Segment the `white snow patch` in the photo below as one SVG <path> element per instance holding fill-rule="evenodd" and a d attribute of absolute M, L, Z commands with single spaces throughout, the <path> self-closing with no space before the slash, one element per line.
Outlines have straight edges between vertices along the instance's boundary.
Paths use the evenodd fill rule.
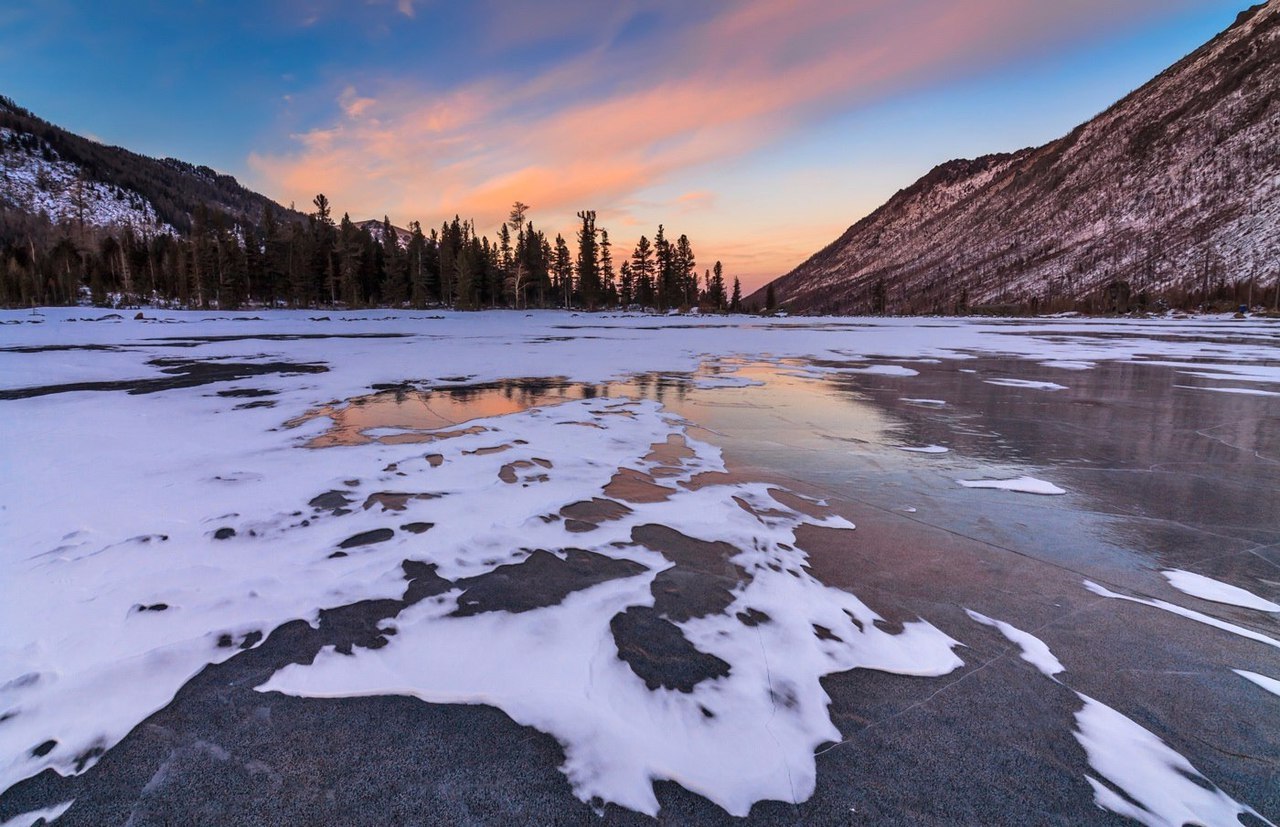
<path fill-rule="evenodd" d="M 1086 361 L 1064 360 L 1060 360 L 1041 361 L 1040 365 L 1046 367 L 1068 370 L 1089 370 L 1096 367 L 1096 363 Z"/>
<path fill-rule="evenodd" d="M 76 799 L 72 799 L 62 803 L 16 815 L 0 823 L 0 827 L 30 827 L 42 819 L 48 824 L 52 824 L 71 807 Z"/>
<path fill-rule="evenodd" d="M 835 368 L 834 371 L 840 373 L 906 377 L 919 376 L 919 371 L 898 365 L 871 365 L 866 367 L 854 368 Z"/>
<path fill-rule="evenodd" d="M 1084 583 L 1085 588 L 1102 597 L 1124 600 L 1161 609 L 1196 621 L 1280 649 L 1280 641 L 1256 631 L 1221 620 L 1212 616 L 1157 599 L 1144 599 L 1113 592 L 1087 579 Z"/>
<path fill-rule="evenodd" d="M 997 378 L 982 380 L 988 384 L 1019 388 L 1036 389 L 1050 391 L 1054 391 L 1067 389 L 1067 386 L 1047 381 L 1027 380 L 1012 378 Z"/>
<path fill-rule="evenodd" d="M 1009 479 L 956 480 L 959 484 L 968 488 L 989 489 L 995 489 L 1042 495 L 1057 495 L 1066 494 L 1065 490 L 1049 482 L 1025 475 L 1020 477 Z"/>
<path fill-rule="evenodd" d="M 1210 601 L 1233 605 L 1266 612 L 1280 612 L 1280 604 L 1262 598 L 1242 588 L 1195 573 L 1182 570 L 1164 570 L 1163 574 L 1173 587 L 1189 595 Z"/>
<path fill-rule="evenodd" d="M 1092 776 L 1085 776 L 1095 793 L 1095 802 L 1099 807 L 1136 820 L 1148 827 L 1181 827 L 1185 824 L 1221 825 L 1240 825 L 1238 815 L 1248 813 L 1271 825 L 1250 807 L 1237 802 L 1206 778 L 1183 756 L 1169 747 L 1155 735 L 1114 709 L 1081 693 L 1077 693 L 1085 706 L 1075 714 L 1077 725 L 1076 738 L 1086 752 L 1090 766 L 1101 776 L 1124 793 L 1127 798 Z"/>
<path fill-rule="evenodd" d="M 682 490 L 665 502 L 635 506 L 637 512 L 589 534 L 594 552 L 616 556 L 634 526 L 646 523 L 672 525 L 701 540 L 726 542 L 742 550 L 730 560 L 751 576 L 725 611 L 676 624 L 695 648 L 729 663 L 729 675 L 696 683 L 691 692 L 649 688 L 620 657 L 610 627 L 611 619 L 631 606 L 651 606 L 654 574 L 672 564 L 654 553 L 626 552 L 651 566 L 650 572 L 576 592 L 558 605 L 516 615 L 500 612 L 451 618 L 458 592 L 413 606 L 394 620 L 399 633 L 384 647 L 344 656 L 325 649 L 311 666 L 290 665 L 257 689 L 310 697 L 404 694 L 439 703 L 483 703 L 497 706 L 518 722 L 551 734 L 565 746 L 565 773 L 582 801 L 597 798 L 652 815 L 659 811 L 653 781 L 671 779 L 741 817 L 759 800 L 804 801 L 816 784 L 815 747 L 841 737 L 830 718 L 821 676 L 858 668 L 921 676 L 944 675 L 963 664 L 952 650 L 958 643 L 925 621 L 911 621 L 895 636 L 876 627 L 877 615 L 850 593 L 825 586 L 807 572 L 804 554 L 793 547 L 795 528 L 811 520 L 778 504 L 763 486 L 735 485 Z M 769 621 L 748 626 L 737 616 L 750 610 L 767 614 Z M 736 497 L 771 513 L 768 517 L 755 516 L 734 503 Z M 816 636 L 814 625 L 825 626 L 835 638 Z M 849 526 L 838 517 L 819 524 Z"/>
<path fill-rule="evenodd" d="M 1267 691 L 1275 695 L 1280 696 L 1280 680 L 1246 670 L 1234 669 L 1235 673 L 1257 685 Z"/>
<path fill-rule="evenodd" d="M 1200 390 L 1243 395 L 1270 397 L 1280 397 L 1280 392 L 1251 388 L 1234 387 L 1185 385 L 1181 384 L 1176 384 L 1172 387 L 1183 389 L 1187 389 Z"/>
<path fill-rule="evenodd" d="M 1051 678 L 1066 669 L 1042 640 L 1003 621 L 999 621 L 967 608 L 966 612 L 971 619 L 978 623 L 996 628 L 1007 639 L 1021 648 L 1021 658 L 1034 666 L 1044 675 Z"/>
<path fill-rule="evenodd" d="M 901 398 L 900 401 L 918 405 L 923 405 L 941 407 L 947 404 L 945 400 L 922 398 Z"/>
<path fill-rule="evenodd" d="M 931 454 L 939 454 L 946 453 L 950 450 L 944 446 L 934 445 L 929 445 L 925 446 L 897 446 L 899 450 L 916 453 Z"/>

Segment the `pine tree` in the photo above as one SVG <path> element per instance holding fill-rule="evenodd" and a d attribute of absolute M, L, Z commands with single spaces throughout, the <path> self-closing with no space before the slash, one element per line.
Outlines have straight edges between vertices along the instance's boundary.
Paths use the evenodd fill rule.
<path fill-rule="evenodd" d="M 657 299 L 655 288 L 655 268 L 654 251 L 646 237 L 641 236 L 632 254 L 631 263 L 631 274 L 635 281 L 635 302 L 643 307 L 654 306 Z"/>
<path fill-rule="evenodd" d="M 774 285 L 772 282 L 768 284 L 766 291 L 765 310 L 771 312 L 775 309 L 777 305 Z"/>
<path fill-rule="evenodd" d="M 684 306 L 694 306 L 697 302 L 697 289 L 696 262 L 688 237 L 683 234 L 678 238 L 672 254 L 673 259 L 672 264 L 673 273 L 674 303 Z"/>
<path fill-rule="evenodd" d="M 511 298 L 512 305 L 518 309 L 524 307 L 528 301 L 526 296 L 530 254 L 528 241 L 529 237 L 525 231 L 525 216 L 529 206 L 517 200 L 513 205 L 503 229 L 507 238 L 511 237 L 507 229 L 516 233 L 512 264 L 507 268 L 508 274 L 507 291 Z"/>
<path fill-rule="evenodd" d="M 733 282 L 732 295 L 729 308 L 733 313 L 741 312 L 741 302 L 742 296 L 739 278 L 735 276 Z"/>
<path fill-rule="evenodd" d="M 411 236 L 407 249 L 407 262 L 409 271 L 410 287 L 410 300 L 413 307 L 417 309 L 425 308 L 428 298 L 428 275 L 424 260 L 427 241 L 423 233 L 419 222 L 414 221 L 409 224 Z"/>
<path fill-rule="evenodd" d="M 565 309 L 572 307 L 573 279 L 573 262 L 571 253 L 562 235 L 557 234 L 554 256 L 554 272 L 556 280 L 555 284 L 558 300 L 563 300 Z"/>
<path fill-rule="evenodd" d="M 581 211 L 576 214 L 582 222 L 578 235 L 579 250 L 577 263 L 578 281 L 578 290 L 583 304 L 589 310 L 594 310 L 601 300 L 602 286 L 599 271 L 597 232 L 595 225 L 596 215 L 595 211 Z"/>
<path fill-rule="evenodd" d="M 620 268 L 619 281 L 619 304 L 624 309 L 628 308 L 634 301 L 634 283 L 631 262 L 624 260 Z"/>
<path fill-rule="evenodd" d="M 726 308 L 726 297 L 722 263 L 716 260 L 708 286 L 708 299 L 713 309 L 717 312 L 723 313 Z"/>
<path fill-rule="evenodd" d="M 658 311 L 666 310 L 676 302 L 679 291 L 676 283 L 673 251 L 670 242 L 666 240 L 664 226 L 660 224 L 653 243 L 653 247 L 656 271 L 653 276 L 655 293 L 655 301 Z"/>
<path fill-rule="evenodd" d="M 382 280 L 380 290 L 383 303 L 395 308 L 401 307 L 409 297 L 410 287 L 406 256 L 401 246 L 398 233 L 390 223 L 389 217 L 384 216 L 381 233 Z"/>
<path fill-rule="evenodd" d="M 618 301 L 618 295 L 610 241 L 608 231 L 602 228 L 600 246 L 600 276 L 603 294 L 605 302 L 610 305 L 616 305 Z"/>
<path fill-rule="evenodd" d="M 337 276 L 336 293 L 349 309 L 359 305 L 359 285 L 364 256 L 364 247 L 359 231 L 351 221 L 348 214 L 344 214 L 339 226 L 337 253 L 338 263 L 336 272 Z"/>

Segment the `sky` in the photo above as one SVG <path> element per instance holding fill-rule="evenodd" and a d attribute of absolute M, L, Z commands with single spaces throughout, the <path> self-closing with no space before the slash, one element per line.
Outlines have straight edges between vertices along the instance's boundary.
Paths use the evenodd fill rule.
<path fill-rule="evenodd" d="M 788 271 L 939 162 L 1045 143 L 1069 131 L 1213 36 L 1251 3 L 1243 0 L 476 0 L 114 0 L 6 0 L 0 7 L 0 92 L 61 127 L 142 153 L 212 166 L 285 204 L 307 210 L 315 193 L 326 193 L 338 214 L 436 226 L 457 214 L 475 220 L 478 231 L 494 237 L 514 200 L 524 201 L 537 227 L 572 238 L 577 210 L 593 209 L 619 252 L 665 223 L 668 236 L 689 235 L 701 269 L 717 260 L 749 290 Z"/>

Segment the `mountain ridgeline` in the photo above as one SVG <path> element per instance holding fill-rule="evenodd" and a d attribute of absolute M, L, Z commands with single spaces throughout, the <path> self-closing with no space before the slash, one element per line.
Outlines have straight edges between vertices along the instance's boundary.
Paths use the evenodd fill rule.
<path fill-rule="evenodd" d="M 661 224 L 651 240 L 642 235 L 628 256 L 620 249 L 617 268 L 607 228 L 597 225 L 595 211 L 580 211 L 576 249 L 559 233 L 552 239 L 526 218 L 527 205 L 517 202 L 492 239 L 458 216 L 430 230 L 415 221 L 401 229 L 389 221 L 337 219 L 326 196 L 317 194 L 307 214 L 288 209 L 211 169 L 168 158 L 158 160 L 71 134 L 0 96 L 0 306 L 55 304 L 142 305 L 233 309 L 243 307 L 585 307 L 689 308 L 720 312 L 740 309 L 741 291 L 737 278 L 728 283 L 719 261 L 700 275 L 688 236 L 669 237 Z"/>
<path fill-rule="evenodd" d="M 1273 303 L 1280 288 L 1280 4 L 1274 0 L 1241 13 L 1231 27 L 1136 91 L 1064 137 L 1037 148 L 943 163 L 847 230 L 840 238 L 745 301 L 762 305 L 771 297 L 779 307 L 795 312 L 883 313 L 1050 312 L 1070 310 L 1117 312 L 1148 307 Z"/>
<path fill-rule="evenodd" d="M 0 155 L 3 159 L 5 186 L 0 192 L 0 206 L 10 214 L 19 213 L 38 217 L 41 212 L 54 224 L 65 219 L 94 226 L 128 223 L 140 232 L 156 229 L 171 229 L 187 235 L 202 212 L 206 221 L 260 224 L 265 210 L 272 212 L 277 220 L 302 219 L 302 215 L 284 208 L 267 197 L 243 187 L 234 177 L 172 158 L 156 159 L 77 135 L 40 118 L 6 98 L 0 97 Z"/>

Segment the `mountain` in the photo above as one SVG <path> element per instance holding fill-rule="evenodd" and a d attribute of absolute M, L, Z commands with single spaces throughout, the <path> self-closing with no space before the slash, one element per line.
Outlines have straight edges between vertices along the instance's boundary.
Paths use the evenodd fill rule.
<path fill-rule="evenodd" d="M 383 237 L 383 221 L 374 219 L 353 222 L 357 228 L 368 232 L 376 243 L 381 244 Z M 393 225 L 391 229 L 396 234 L 398 245 L 406 249 L 413 236 L 412 231 Z"/>
<path fill-rule="evenodd" d="M 1004 310 L 1122 310 L 1134 305 L 1244 299 L 1252 279 L 1270 295 L 1280 274 L 1280 0 L 1245 10 L 1227 30 L 1070 134 L 1040 147 L 941 164 L 846 231 L 841 237 L 771 284 L 781 308 L 805 312 L 950 313 L 985 307 Z M 768 287 L 746 300 L 763 306 Z"/>
<path fill-rule="evenodd" d="M 240 185 L 233 177 L 174 159 L 155 159 L 82 137 L 42 120 L 9 99 L 0 96 L 0 208 L 9 213 L 9 224 L 18 218 L 45 215 L 54 224 L 63 223 L 105 228 L 129 226 L 137 233 L 170 232 L 187 235 L 202 208 L 228 225 L 260 223 L 265 208 L 283 220 L 302 217 L 269 199 Z"/>

